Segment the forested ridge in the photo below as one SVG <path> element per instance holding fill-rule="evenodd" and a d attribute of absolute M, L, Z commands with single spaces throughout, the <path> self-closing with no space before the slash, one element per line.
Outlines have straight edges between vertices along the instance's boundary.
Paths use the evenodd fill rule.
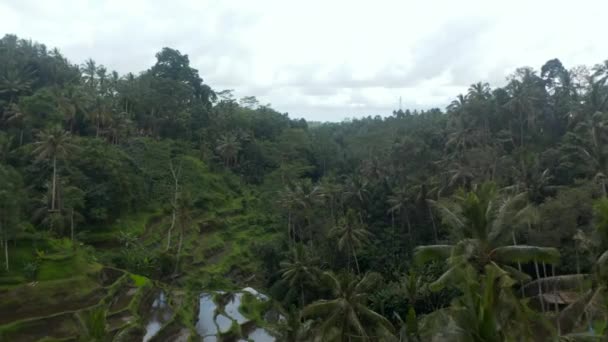
<path fill-rule="evenodd" d="M 2 251 L 0 278 L 0 338 L 30 340 L 31 318 L 79 309 L 73 330 L 40 334 L 100 341 L 141 336 L 138 306 L 130 303 L 134 321 L 113 328 L 112 319 L 123 311 L 114 310 L 113 294 L 122 291 L 106 284 L 106 274 L 122 271 L 130 287 L 179 289 L 171 300 L 176 313 L 164 331 L 195 330 L 194 313 L 184 304 L 197 301 L 192 293 L 206 289 L 221 290 L 254 286 L 271 297 L 282 319 L 266 328 L 280 341 L 601 341 L 608 335 L 608 61 L 590 66 L 566 66 L 553 58 L 539 68 L 516 68 L 502 87 L 476 82 L 444 109 L 394 111 L 391 115 L 322 123 L 293 119 L 251 96 L 236 99 L 231 90 L 212 89 L 181 51 L 165 47 L 156 54 L 156 63 L 139 74 L 120 75 L 90 59 L 79 65 L 43 45 L 8 34 L 0 40 L 0 232 Z M 222 340 L 244 338 L 243 327 L 232 327 Z M 83 306 L 41 300 L 55 296 L 67 303 L 78 296 Z M 246 315 L 262 326 L 262 315 L 253 309 Z M 66 284 L 80 290 L 63 298 Z M 42 301 L 38 305 L 27 301 L 26 297 Z"/>

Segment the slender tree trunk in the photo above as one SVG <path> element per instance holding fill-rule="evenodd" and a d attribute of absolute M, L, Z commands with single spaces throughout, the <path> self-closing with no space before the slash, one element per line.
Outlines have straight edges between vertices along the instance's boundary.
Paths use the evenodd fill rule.
<path fill-rule="evenodd" d="M 292 245 L 295 243 L 295 236 L 293 236 L 293 234 L 291 226 L 291 211 L 289 211 L 288 214 L 288 222 L 287 229 L 288 237 L 288 241 L 290 241 Z"/>
<path fill-rule="evenodd" d="M 173 166 L 172 160 L 169 165 L 170 169 L 174 182 L 174 197 L 172 203 L 172 216 L 171 225 L 167 233 L 167 244 L 166 248 L 167 252 L 170 249 L 172 232 L 175 226 L 176 218 L 176 214 L 178 202 L 179 194 L 179 176 L 181 172 L 181 163 L 177 171 Z"/>
<path fill-rule="evenodd" d="M 171 243 L 172 231 L 174 229 L 176 218 L 176 210 L 175 206 L 174 206 L 172 214 L 172 219 L 171 224 L 168 230 L 167 235 L 167 243 L 166 250 L 167 252 L 170 248 Z"/>
<path fill-rule="evenodd" d="M 431 220 L 433 228 L 434 234 L 434 238 L 436 245 L 438 242 L 438 233 L 433 213 L 431 207 L 427 205 L 428 207 L 429 213 Z"/>
<path fill-rule="evenodd" d="M 545 308 L 543 295 L 542 290 L 542 286 L 540 280 L 540 274 L 537 260 L 534 261 L 534 262 L 537 279 L 538 287 L 538 296 L 540 301 L 542 314 L 543 313 L 545 313 Z"/>
<path fill-rule="evenodd" d="M 561 329 L 559 315 L 559 309 L 557 300 L 558 296 L 557 286 L 557 282 L 554 282 L 553 291 L 556 301 L 555 299 L 554 305 L 554 309 L 556 317 L 556 324 L 558 332 L 558 336 L 561 336 Z M 555 265 L 553 264 L 551 266 L 551 270 L 552 276 L 554 279 L 555 275 Z"/>
<path fill-rule="evenodd" d="M 56 168 L 57 161 L 56 156 L 53 156 L 53 167 L 52 186 L 52 192 L 51 207 L 51 211 L 55 211 L 56 195 L 56 185 L 57 171 L 56 173 L 57 167 Z"/>
<path fill-rule="evenodd" d="M 523 114 L 520 114 L 520 147 L 523 147 L 524 145 L 524 127 Z"/>
<path fill-rule="evenodd" d="M 9 262 L 8 245 L 8 240 L 6 237 L 4 243 L 5 261 L 5 269 L 8 273 L 9 269 Z"/>
<path fill-rule="evenodd" d="M 22 146 L 23 142 L 23 137 L 24 131 L 22 127 L 20 130 L 19 146 Z"/>
<path fill-rule="evenodd" d="M 524 282 L 520 281 L 520 287 L 522 298 L 524 297 L 524 292 L 523 283 Z M 516 238 L 514 232 L 512 232 L 512 238 L 514 246 L 517 246 L 517 243 Z M 520 272 L 522 272 L 522 267 L 520 262 L 518 261 L 517 263 L 519 273 Z"/>
<path fill-rule="evenodd" d="M 411 240 L 412 236 L 412 230 L 411 223 L 409 217 L 409 215 L 407 209 L 404 210 L 407 225 L 408 229 L 408 234 Z"/>
<path fill-rule="evenodd" d="M 71 237 L 72 243 L 74 240 L 74 210 L 72 207 L 71 209 L 70 225 L 71 231 Z"/>
<path fill-rule="evenodd" d="M 305 303 L 304 290 L 303 284 L 300 280 L 300 293 L 301 307 L 303 308 Z"/>
<path fill-rule="evenodd" d="M 5 269 L 8 273 L 9 269 L 9 265 L 8 246 L 8 237 L 4 226 L 2 221 L 1 221 L 0 222 L 0 235 L 1 241 L 0 239 L 0 244 L 2 244 L 4 248 L 5 260 Z M 1 217 L 0 220 L 1 220 L 3 219 Z"/>
<path fill-rule="evenodd" d="M 352 252 L 354 258 L 357 271 L 358 276 L 360 273 L 360 269 L 357 256 L 356 251 L 353 245 L 351 244 L 350 243 Z"/>
<path fill-rule="evenodd" d="M 180 234 L 176 256 L 176 261 L 175 265 L 174 274 L 178 274 L 177 273 L 179 269 L 179 264 L 182 246 L 183 246 L 183 237 L 184 233 L 183 230 L 183 226 L 181 230 L 180 229 Z"/>

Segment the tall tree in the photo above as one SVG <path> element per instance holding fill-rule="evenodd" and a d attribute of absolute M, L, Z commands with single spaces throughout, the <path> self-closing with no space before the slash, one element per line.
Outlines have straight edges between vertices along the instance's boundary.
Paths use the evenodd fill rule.
<path fill-rule="evenodd" d="M 369 273 L 360 278 L 347 274 L 339 276 L 326 272 L 323 277 L 333 292 L 333 299 L 317 301 L 305 307 L 303 311 L 303 317 L 317 317 L 323 319 L 318 322 L 318 334 L 323 341 L 359 341 L 382 340 L 390 339 L 394 331 L 394 327 L 386 318 L 372 310 L 368 306 L 368 295 L 379 281 L 378 274 Z"/>
<path fill-rule="evenodd" d="M 45 131 L 40 132 L 38 136 L 38 140 L 35 144 L 36 147 L 33 152 L 36 156 L 37 160 L 49 160 L 52 168 L 52 186 L 50 207 L 49 210 L 54 212 L 58 210 L 56 199 L 57 197 L 57 160 L 65 157 L 70 151 L 74 149 L 74 145 L 71 143 L 69 133 L 63 130 L 59 127 L 55 126 Z"/>

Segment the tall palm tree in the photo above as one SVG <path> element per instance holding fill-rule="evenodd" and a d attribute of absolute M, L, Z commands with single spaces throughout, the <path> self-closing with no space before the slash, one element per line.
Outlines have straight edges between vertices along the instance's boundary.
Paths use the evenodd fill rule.
<path fill-rule="evenodd" d="M 62 189 L 62 209 L 66 211 L 66 216 L 68 219 L 70 227 L 70 236 L 72 241 L 74 241 L 75 235 L 75 225 L 76 221 L 81 220 L 82 216 L 79 211 L 84 207 L 85 197 L 85 192 L 77 187 L 75 186 L 67 186 Z"/>
<path fill-rule="evenodd" d="M 501 268 L 515 278 L 519 280 L 527 280 L 528 276 L 509 265 L 517 263 L 539 262 L 555 263 L 559 257 L 559 252 L 554 248 L 519 245 L 508 245 L 516 227 L 520 224 L 518 215 L 525 207 L 525 193 L 513 197 L 499 198 L 494 183 L 483 183 L 473 191 L 467 193 L 461 190 L 455 194 L 452 201 L 435 202 L 445 224 L 451 226 L 457 243 L 450 245 L 440 245 L 420 246 L 415 249 L 414 256 L 417 262 L 424 263 L 433 260 L 447 260 L 450 267 L 438 280 L 431 284 L 431 289 L 441 289 L 452 279 L 453 275 L 467 265 L 473 265 L 475 269 L 483 272 L 485 266 L 491 264 Z"/>
<path fill-rule="evenodd" d="M 458 280 L 455 284 L 460 291 L 461 295 L 453 300 L 451 306 L 437 311 L 424 318 L 427 328 L 432 321 L 442 316 L 448 317 L 447 322 L 436 324 L 430 329 L 425 329 L 422 336 L 423 340 L 470 341 L 476 342 L 497 341 L 535 341 L 539 338 L 534 333 L 542 328 L 543 317 L 533 312 L 514 295 L 511 288 L 513 281 L 508 274 L 494 264 L 489 264 L 484 267 L 484 273 L 479 276 L 476 270 L 470 265 L 458 272 Z M 543 337 L 547 338 L 548 332 L 541 329 Z"/>
<path fill-rule="evenodd" d="M 0 94 L 9 94 L 9 105 L 13 103 L 16 97 L 21 94 L 30 90 L 33 82 L 34 76 L 34 72 L 28 68 L 20 69 L 13 67 L 9 67 L 3 75 L 0 75 Z"/>
<path fill-rule="evenodd" d="M 235 166 L 237 163 L 239 151 L 241 150 L 241 145 L 237 135 L 233 133 L 227 133 L 222 135 L 218 141 L 216 149 L 219 154 L 223 158 L 225 166 L 230 167 Z"/>
<path fill-rule="evenodd" d="M 363 223 L 363 213 L 367 199 L 369 195 L 369 184 L 367 180 L 360 175 L 355 175 L 348 177 L 345 181 L 344 192 L 343 194 L 344 202 L 351 202 L 358 210 L 359 218 L 362 225 Z"/>
<path fill-rule="evenodd" d="M 606 180 L 608 176 L 608 115 L 604 113 L 596 112 L 588 119 L 579 123 L 572 132 L 567 133 L 563 148 L 567 152 L 563 159 L 573 163 L 579 163 L 588 167 L 594 174 L 595 179 L 601 183 L 601 189 L 604 196 L 608 195 Z"/>
<path fill-rule="evenodd" d="M 343 191 L 343 187 L 339 184 L 336 179 L 329 177 L 323 177 L 321 181 L 320 189 L 321 195 L 325 200 L 326 204 L 329 206 L 330 214 L 331 219 L 334 224 L 337 221 L 336 212 L 341 207 L 341 203 L 340 199 Z"/>
<path fill-rule="evenodd" d="M 389 207 L 388 212 L 394 217 L 395 212 L 399 215 L 401 223 L 401 227 L 404 228 L 404 223 L 408 224 L 407 225 L 409 238 L 413 238 L 412 237 L 411 223 L 409 217 L 408 207 L 411 201 L 409 192 L 406 187 L 401 187 L 396 190 L 392 194 L 388 196 L 387 201 Z"/>
<path fill-rule="evenodd" d="M 59 127 L 55 126 L 45 131 L 40 132 L 38 136 L 38 141 L 34 143 L 36 147 L 33 152 L 36 156 L 36 160 L 49 160 L 53 169 L 52 176 L 52 187 L 50 207 L 49 211 L 58 211 L 56 200 L 57 194 L 57 160 L 63 158 L 76 147 L 70 142 L 70 134 Z"/>
<path fill-rule="evenodd" d="M 187 194 L 184 196 L 179 197 L 177 205 L 177 214 L 176 212 L 177 220 L 177 224 L 179 228 L 179 237 L 176 255 L 176 262 L 174 274 L 178 272 L 179 262 L 183 245 L 183 240 L 187 230 L 191 228 L 193 219 L 193 213 L 194 207 L 190 196 Z"/>
<path fill-rule="evenodd" d="M 319 258 L 309 255 L 302 245 L 296 245 L 291 251 L 290 260 L 281 262 L 280 267 L 281 279 L 289 285 L 289 291 L 286 297 L 291 297 L 289 293 L 294 293 L 299 292 L 299 296 L 300 306 L 302 307 L 306 304 L 305 295 L 305 290 L 314 286 L 318 283 L 320 274 L 319 263 Z"/>
<path fill-rule="evenodd" d="M 310 304 L 303 309 L 302 314 L 305 318 L 321 318 L 317 322 L 317 333 L 322 341 L 384 341 L 393 339 L 394 327 L 386 318 L 372 310 L 368 306 L 368 295 L 379 281 L 379 274 L 369 273 L 360 278 L 347 273 L 339 277 L 330 272 L 325 272 L 324 279 L 333 292 L 333 299 L 327 300 L 320 300 Z"/>
<path fill-rule="evenodd" d="M 360 273 L 360 269 L 357 256 L 357 249 L 361 248 L 369 239 L 370 235 L 365 226 L 356 220 L 355 215 L 353 211 L 349 211 L 346 216 L 340 219 L 337 225 L 332 228 L 329 232 L 329 236 L 336 237 L 338 244 L 338 249 L 341 251 L 345 251 L 348 255 L 348 267 L 350 271 L 350 265 L 351 255 L 354 259 L 358 275 Z"/>

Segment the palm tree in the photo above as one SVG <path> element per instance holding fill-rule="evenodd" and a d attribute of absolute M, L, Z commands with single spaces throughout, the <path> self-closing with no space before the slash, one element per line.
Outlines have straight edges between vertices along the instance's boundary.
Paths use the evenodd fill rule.
<path fill-rule="evenodd" d="M 292 248 L 290 260 L 281 262 L 280 267 L 281 279 L 289 285 L 289 291 L 287 295 L 288 299 L 290 297 L 290 293 L 299 292 L 300 307 L 305 306 L 305 289 L 310 288 L 318 283 L 320 272 L 319 267 L 319 259 L 308 254 L 302 245 L 297 245 Z"/>
<path fill-rule="evenodd" d="M 351 201 L 358 209 L 359 219 L 361 224 L 363 224 L 363 213 L 369 192 L 369 185 L 367 180 L 363 177 L 359 175 L 354 175 L 347 178 L 345 182 L 343 197 L 345 202 Z"/>
<path fill-rule="evenodd" d="M 57 160 L 65 157 L 69 152 L 75 148 L 70 141 L 70 134 L 59 127 L 56 126 L 45 131 L 40 132 L 38 136 L 38 141 L 35 143 L 36 147 L 33 152 L 37 156 L 37 160 L 50 160 L 53 171 L 52 176 L 52 187 L 50 207 L 49 211 L 57 211 L 57 205 L 56 201 L 57 193 Z"/>
<path fill-rule="evenodd" d="M 399 214 L 402 228 L 404 227 L 403 223 L 407 224 L 409 238 L 412 238 L 411 222 L 410 222 L 408 210 L 408 206 L 410 203 L 410 197 L 408 192 L 405 187 L 401 187 L 393 192 L 393 194 L 388 196 L 387 201 L 389 205 L 388 214 L 389 212 L 393 218 L 396 211 Z"/>
<path fill-rule="evenodd" d="M 423 340 L 470 341 L 478 342 L 495 341 L 533 341 L 539 338 L 533 334 L 543 327 L 543 317 L 533 312 L 513 294 L 511 287 L 513 282 L 509 274 L 494 264 L 489 264 L 484 267 L 484 273 L 479 277 L 477 271 L 470 265 L 458 271 L 455 284 L 462 294 L 453 300 L 449 308 L 441 309 L 425 317 L 425 326 L 432 328 L 425 330 L 422 335 Z M 443 318 L 439 323 L 431 325 L 432 321 Z M 543 335 L 547 338 L 548 332 L 541 330 Z"/>
<path fill-rule="evenodd" d="M 336 214 L 336 210 L 341 207 L 340 199 L 343 189 L 341 185 L 337 183 L 337 180 L 330 177 L 323 177 L 321 181 L 320 189 L 321 195 L 325 200 L 330 210 L 330 216 L 333 223 L 337 222 Z"/>
<path fill-rule="evenodd" d="M 280 308 L 280 312 L 285 319 L 280 321 L 279 322 L 279 329 L 281 332 L 284 341 L 297 342 L 311 341 L 314 338 L 311 335 L 310 325 L 311 321 L 302 322 L 301 314 L 293 304 L 288 311 L 284 309 Z"/>
<path fill-rule="evenodd" d="M 228 133 L 221 136 L 219 140 L 216 149 L 217 151 L 224 160 L 225 166 L 230 167 L 235 166 L 237 162 L 238 158 L 239 151 L 241 150 L 241 145 L 237 135 L 233 133 Z"/>
<path fill-rule="evenodd" d="M 62 199 L 61 203 L 64 210 L 67 211 L 66 216 L 69 217 L 70 233 L 71 240 L 74 241 L 75 233 L 75 224 L 77 220 L 82 220 L 82 215 L 77 211 L 84 207 L 85 197 L 85 192 L 75 186 L 67 186 L 62 189 Z"/>
<path fill-rule="evenodd" d="M 177 224 L 180 229 L 180 233 L 179 237 L 177 250 L 176 254 L 176 258 L 175 273 L 177 273 L 179 265 L 179 261 L 183 245 L 183 239 L 186 232 L 191 227 L 193 219 L 193 204 L 190 196 L 187 194 L 184 196 L 179 197 L 177 207 Z"/>
<path fill-rule="evenodd" d="M 348 255 L 348 267 L 350 271 L 350 265 L 351 255 L 354 259 L 358 275 L 360 271 L 356 250 L 362 247 L 366 243 L 369 238 L 370 234 L 365 227 L 354 218 L 355 214 L 352 210 L 347 213 L 347 215 L 339 220 L 338 224 L 329 231 L 329 236 L 337 238 L 338 242 L 338 249 L 341 251 L 346 251 Z"/>
<path fill-rule="evenodd" d="M 558 334 L 565 337 L 580 335 L 577 330 L 586 332 L 585 336 L 592 340 L 602 333 L 594 331 L 593 321 L 604 322 L 608 320 L 608 270 L 608 198 L 601 198 L 594 206 L 594 226 L 595 230 L 593 236 L 588 237 L 582 232 L 577 233 L 576 240 L 584 240 L 577 247 L 580 251 L 589 254 L 592 268 L 590 273 L 582 274 L 578 270 L 577 274 L 568 274 L 541 278 L 527 284 L 524 288 L 525 296 L 541 296 L 543 290 L 552 290 L 556 293 L 566 292 L 579 292 L 578 298 L 556 315 L 556 325 L 558 329 Z"/>
<path fill-rule="evenodd" d="M 543 81 L 529 68 L 517 69 L 517 73 L 518 79 L 513 78 L 506 88 L 511 96 L 510 100 L 504 105 L 513 115 L 517 116 L 519 125 L 520 147 L 524 147 L 525 137 L 525 128 L 529 131 L 536 126 L 536 122 L 539 111 L 537 110 L 538 104 L 541 98 L 540 90 L 544 90 Z"/>
<path fill-rule="evenodd" d="M 316 206 L 323 203 L 323 194 L 320 186 L 309 181 L 298 181 L 295 185 L 295 191 L 296 197 L 306 223 L 306 228 L 309 234 L 308 238 L 311 245 L 313 244 L 314 233 L 313 231 L 314 227 L 313 222 L 314 210 Z"/>
<path fill-rule="evenodd" d="M 86 103 L 86 99 L 84 94 L 79 87 L 73 86 L 65 88 L 55 88 L 54 94 L 58 109 L 64 114 L 65 119 L 68 123 L 69 127 L 69 132 L 73 134 L 78 111 L 83 109 Z"/>
<path fill-rule="evenodd" d="M 0 75 L 0 94 L 9 94 L 9 105 L 11 105 L 19 94 L 29 91 L 33 82 L 34 72 L 28 69 L 23 69 L 19 70 L 15 68 L 8 68 L 4 74 L 5 75 Z"/>
<path fill-rule="evenodd" d="M 494 183 L 484 183 L 471 192 L 458 191 L 454 196 L 452 201 L 436 202 L 434 203 L 441 213 L 444 223 L 452 227 L 457 243 L 452 245 L 440 245 L 420 246 L 416 248 L 414 257 L 418 263 L 423 263 L 433 260 L 447 260 L 450 267 L 438 280 L 431 284 L 431 289 L 437 290 L 443 288 L 459 270 L 468 265 L 473 265 L 476 270 L 483 271 L 485 266 L 490 264 L 501 268 L 516 279 L 521 280 L 527 280 L 528 276 L 508 265 L 516 263 L 539 262 L 555 263 L 559 257 L 559 252 L 554 248 L 519 245 L 506 245 L 513 236 L 515 227 L 519 225 L 520 215 L 527 212 L 523 207 L 525 203 L 525 193 L 513 197 L 499 198 Z"/>
<path fill-rule="evenodd" d="M 332 290 L 334 299 L 328 300 L 319 300 L 306 306 L 302 312 L 303 317 L 320 318 L 317 322 L 317 333 L 322 341 L 352 341 L 389 340 L 393 338 L 394 328 L 390 321 L 368 307 L 368 295 L 379 281 L 379 274 L 369 273 L 360 278 L 355 277 L 348 273 L 338 277 L 329 271 L 324 274 L 324 279 Z"/>
<path fill-rule="evenodd" d="M 588 167 L 594 174 L 595 179 L 601 183 L 601 190 L 604 196 L 608 196 L 608 191 L 606 183 L 606 177 L 608 177 L 608 115 L 596 111 L 588 120 L 580 122 L 575 128 L 573 132 L 566 133 L 566 142 L 563 147 L 566 152 L 564 159 L 570 159 L 569 162 L 574 163 L 579 163 Z"/>

